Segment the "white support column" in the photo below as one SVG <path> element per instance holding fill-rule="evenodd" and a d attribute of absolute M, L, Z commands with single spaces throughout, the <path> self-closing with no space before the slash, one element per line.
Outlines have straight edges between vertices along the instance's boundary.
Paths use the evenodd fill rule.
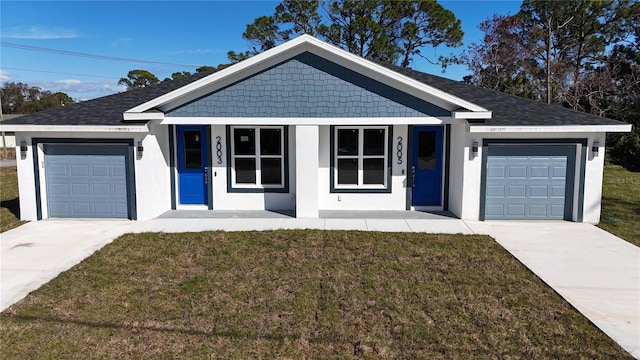
<path fill-rule="evenodd" d="M 318 179 L 319 157 L 319 127 L 316 125 L 297 125 L 295 128 L 295 135 L 296 151 L 295 155 L 296 167 L 296 218 L 318 218 Z"/>

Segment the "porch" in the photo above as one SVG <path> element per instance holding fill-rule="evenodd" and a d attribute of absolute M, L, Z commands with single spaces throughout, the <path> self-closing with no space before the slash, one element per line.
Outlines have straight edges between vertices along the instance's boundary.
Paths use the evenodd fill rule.
<path fill-rule="evenodd" d="M 288 229 L 350 230 L 369 231 L 402 232 L 448 233 L 458 233 L 469 234 L 473 233 L 463 221 L 446 212 L 398 211 L 344 211 L 330 210 L 320 211 L 318 219 L 296 218 L 294 211 L 253 211 L 199 210 L 171 210 L 157 217 L 163 221 L 153 221 L 156 226 L 153 231 L 175 232 L 180 231 L 213 231 L 217 230 L 232 231 L 242 231 Z"/>

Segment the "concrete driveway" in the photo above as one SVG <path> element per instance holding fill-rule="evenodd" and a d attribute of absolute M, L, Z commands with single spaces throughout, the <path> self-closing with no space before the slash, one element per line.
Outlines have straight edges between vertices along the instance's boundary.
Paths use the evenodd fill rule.
<path fill-rule="evenodd" d="M 640 358 L 640 248 L 590 224 L 563 222 L 520 222 L 492 221 L 482 222 L 464 221 L 475 233 L 488 234 L 598 327 L 636 358 Z"/>
<path fill-rule="evenodd" d="M 261 230 L 279 228 L 301 228 L 398 231 L 488 234 L 557 292 L 598 327 L 635 357 L 640 359 L 640 248 L 610 234 L 592 225 L 566 222 L 543 222 L 499 221 L 483 222 L 454 219 L 281 219 L 256 219 L 248 218 L 224 219 L 193 219 L 160 218 L 146 221 L 110 220 L 48 220 L 28 223 L 0 235 L 0 311 L 19 301 L 31 292 L 79 262 L 124 233 L 154 231 L 174 232 L 216 230 Z"/>
<path fill-rule="evenodd" d="M 51 221 L 47 220 L 27 223 L 0 235 L 0 312 L 17 302 L 33 291 L 54 278 L 60 273 L 72 267 L 130 229 L 133 223 L 129 221 L 112 220 L 102 221 L 97 220 Z"/>

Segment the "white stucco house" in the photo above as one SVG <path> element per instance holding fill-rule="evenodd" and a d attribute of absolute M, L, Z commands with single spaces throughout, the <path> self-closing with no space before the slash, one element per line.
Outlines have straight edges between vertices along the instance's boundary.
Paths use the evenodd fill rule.
<path fill-rule="evenodd" d="M 630 132 L 628 124 L 483 89 L 412 70 L 365 60 L 306 34 L 218 72 L 174 80 L 8 121 L 2 127 L 16 134 L 21 217 L 25 220 L 67 217 L 150 219 L 172 210 L 284 210 L 303 218 L 318 218 L 326 210 L 446 211 L 462 219 L 556 219 L 595 223 L 599 221 L 606 132 Z"/>

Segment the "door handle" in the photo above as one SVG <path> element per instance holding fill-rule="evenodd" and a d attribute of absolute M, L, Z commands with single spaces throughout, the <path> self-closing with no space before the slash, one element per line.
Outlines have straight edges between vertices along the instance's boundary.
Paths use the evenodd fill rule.
<path fill-rule="evenodd" d="M 412 166 L 411 169 L 411 187 L 415 187 L 416 183 L 415 176 L 416 175 L 415 173 L 416 171 L 415 166 Z"/>

